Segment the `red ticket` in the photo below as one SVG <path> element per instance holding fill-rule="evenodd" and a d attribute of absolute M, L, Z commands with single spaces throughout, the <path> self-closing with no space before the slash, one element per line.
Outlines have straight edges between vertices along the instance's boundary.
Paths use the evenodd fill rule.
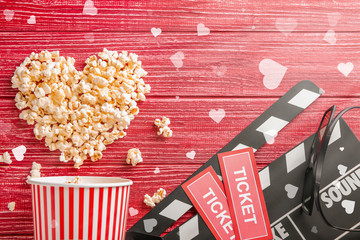
<path fill-rule="evenodd" d="M 263 194 L 252 148 L 244 149 L 218 154 L 219 161 L 224 183 L 226 195 L 228 200 L 231 216 L 234 223 L 234 231 L 236 235 L 236 239 L 242 240 L 249 239 L 263 239 L 261 240 L 273 239 Z"/>
<path fill-rule="evenodd" d="M 215 237 L 219 240 L 231 240 L 235 239 L 235 234 L 233 230 L 233 225 L 229 210 L 228 203 L 224 191 L 223 185 L 219 178 L 211 166 L 210 166 L 194 177 L 182 185 L 182 187 L 189 198 Z"/>

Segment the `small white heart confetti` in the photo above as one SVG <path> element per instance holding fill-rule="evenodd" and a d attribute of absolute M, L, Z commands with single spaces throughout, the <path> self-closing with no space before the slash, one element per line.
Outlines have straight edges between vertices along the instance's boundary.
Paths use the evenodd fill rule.
<path fill-rule="evenodd" d="M 225 116 L 225 111 L 224 109 L 220 109 L 216 110 L 215 109 L 211 109 L 209 112 L 209 117 L 215 121 L 216 123 L 220 123 L 221 121 Z"/>
<path fill-rule="evenodd" d="M 24 158 L 24 154 L 25 154 L 27 149 L 26 148 L 24 145 L 22 145 L 17 147 L 13 149 L 12 148 L 12 152 L 14 156 L 17 161 L 22 161 Z"/>
<path fill-rule="evenodd" d="M 186 157 L 193 160 L 195 157 L 196 153 L 193 149 L 192 151 L 186 153 Z"/>
<path fill-rule="evenodd" d="M 155 175 L 156 174 L 160 173 L 160 170 L 157 166 L 154 171 Z"/>
<path fill-rule="evenodd" d="M 15 10 L 11 10 L 5 9 L 3 12 L 3 13 L 5 16 L 5 20 L 9 22 L 10 21 L 12 20 L 15 12 L 13 11 Z"/>
<path fill-rule="evenodd" d="M 339 169 L 339 174 L 342 175 L 344 175 L 346 172 L 348 168 L 348 167 L 341 164 L 340 163 L 337 167 L 338 171 Z"/>
<path fill-rule="evenodd" d="M 153 27 L 152 29 L 151 27 L 151 31 L 154 37 L 156 37 L 161 34 L 162 31 L 161 28 L 157 28 Z"/>
<path fill-rule="evenodd" d="M 291 184 L 287 184 L 285 187 L 285 190 L 287 193 L 288 198 L 292 199 L 296 196 L 298 189 L 299 188 Z"/>
<path fill-rule="evenodd" d="M 324 40 L 330 44 L 333 45 L 335 44 L 337 40 L 335 35 L 335 31 L 331 30 L 328 30 L 325 35 L 323 39 Z"/>
<path fill-rule="evenodd" d="M 338 70 L 346 77 L 351 73 L 354 67 L 353 63 L 349 62 L 345 63 L 339 63 L 337 67 Z"/>
<path fill-rule="evenodd" d="M 176 68 L 181 68 L 183 65 L 183 61 L 182 61 L 184 58 L 184 53 L 180 51 L 180 52 L 175 53 L 175 54 L 170 57 L 171 62 L 173 63 Z"/>
<path fill-rule="evenodd" d="M 203 23 L 199 23 L 197 26 L 197 28 L 198 36 L 202 36 L 209 35 L 210 33 L 210 29 L 206 27 L 205 26 Z"/>
<path fill-rule="evenodd" d="M 340 151 L 344 151 L 344 147 L 340 147 L 339 149 Z"/>
<path fill-rule="evenodd" d="M 270 90 L 275 89 L 279 86 L 288 68 L 278 63 L 271 59 L 263 59 L 259 64 L 259 68 L 260 72 L 264 75 L 263 82 L 264 86 Z"/>
<path fill-rule="evenodd" d="M 335 13 L 328 13 L 328 19 L 329 25 L 333 27 L 334 26 L 336 26 L 338 22 L 341 17 L 341 13 L 337 12 L 333 12 Z"/>
<path fill-rule="evenodd" d="M 337 180 L 336 180 L 332 182 L 333 186 L 334 186 L 339 189 L 340 189 L 341 185 L 341 182 Z"/>
<path fill-rule="evenodd" d="M 217 76 L 221 77 L 224 76 L 225 72 L 226 74 L 227 68 L 227 67 L 223 65 L 224 66 L 212 66 L 212 70 L 214 74 L 215 73 Z"/>
<path fill-rule="evenodd" d="M 28 24 L 36 24 L 36 19 L 34 15 L 31 15 L 29 19 L 27 21 Z"/>
<path fill-rule="evenodd" d="M 344 211 L 348 214 L 352 214 L 354 212 L 355 206 L 355 201 L 349 200 L 344 200 L 341 202 L 341 206 L 346 210 Z"/>
<path fill-rule="evenodd" d="M 90 42 L 94 42 L 94 33 L 90 32 L 91 33 L 85 33 L 84 36 L 85 40 L 89 41 Z"/>
<path fill-rule="evenodd" d="M 152 219 L 146 219 L 143 221 L 144 225 L 144 228 L 147 233 L 151 233 L 152 232 L 154 227 L 157 226 L 158 223 L 156 219 L 154 218 L 150 218 Z"/>
<path fill-rule="evenodd" d="M 130 216 L 134 216 L 138 214 L 140 212 L 138 210 L 132 207 L 131 208 L 130 206 L 129 211 Z"/>
<path fill-rule="evenodd" d="M 297 26 L 297 20 L 293 18 L 280 18 L 278 19 L 277 19 L 275 24 L 276 28 L 286 36 L 288 36 Z"/>
<path fill-rule="evenodd" d="M 318 230 L 316 226 L 313 226 L 311 230 L 311 232 L 315 233 L 316 235 L 318 232 Z"/>
<path fill-rule="evenodd" d="M 91 0 L 87 0 L 84 5 L 83 12 L 83 14 L 90 15 L 96 15 L 98 10 L 97 9 L 94 5 L 94 2 Z"/>
<path fill-rule="evenodd" d="M 263 133 L 266 141 L 269 144 L 273 144 L 275 141 L 276 136 L 277 138 L 278 132 L 274 129 L 270 129 L 272 130 L 269 130 Z"/>

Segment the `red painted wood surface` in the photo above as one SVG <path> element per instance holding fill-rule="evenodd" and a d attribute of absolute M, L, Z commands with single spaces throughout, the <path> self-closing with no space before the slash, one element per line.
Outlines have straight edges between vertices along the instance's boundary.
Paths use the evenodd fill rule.
<path fill-rule="evenodd" d="M 15 161 L 10 165 L 0 164 L 0 239 L 31 239 L 33 234 L 30 191 L 30 186 L 24 182 L 34 161 L 41 163 L 43 176 L 60 175 L 94 175 L 127 177 L 134 181 L 129 206 L 139 210 L 139 214 L 128 218 L 129 228 L 150 209 L 142 203 L 144 193 L 151 194 L 161 186 L 170 192 L 296 83 L 305 79 L 311 80 L 325 90 L 325 94 L 281 132 L 272 145 L 266 145 L 256 153 L 258 168 L 262 168 L 314 132 L 323 112 L 332 104 L 338 104 L 340 109 L 352 105 L 359 105 L 360 88 L 359 84 L 360 48 L 360 7 L 359 2 L 354 0 L 339 3 L 335 1 L 253 1 L 244 3 L 239 1 L 184 1 L 93 1 L 97 11 L 96 15 L 83 14 L 85 0 L 67 1 L 36 0 L 32 1 L 1 1 L 0 8 L 0 154 L 23 144 L 28 148 L 24 160 L 20 162 Z M 140 104 L 140 113 L 131 124 L 125 138 L 110 145 L 104 153 L 103 159 L 96 163 L 87 162 L 78 170 L 58 161 L 59 152 L 51 152 L 44 146 L 44 142 L 36 140 L 31 127 L 17 117 L 19 113 L 14 104 L 15 90 L 11 88 L 11 78 L 15 69 L 32 51 L 59 50 L 61 55 L 75 57 L 78 70 L 83 69 L 85 58 L 101 51 L 105 47 L 111 50 L 126 50 L 138 54 L 148 75 L 144 80 L 153 87 L 146 102 Z M 267 57 L 288 68 L 278 88 L 270 90 L 263 85 L 263 76 L 259 70 L 259 62 Z M 157 136 L 152 121 L 164 115 L 171 118 L 174 137 L 167 139 Z M 126 151 L 133 147 L 140 147 L 145 161 L 134 168 L 125 164 Z M 296 21 L 296 25 L 292 32 L 286 35 L 278 30 L 276 23 L 280 19 L 289 22 Z M 168 58 L 180 50 L 184 53 L 183 67 L 177 69 Z M 217 123 L 208 116 L 211 109 L 224 109 L 226 114 L 221 122 Z M 338 63 L 351 62 L 355 67 L 346 78 L 337 68 Z M 336 43 L 332 45 L 322 39 L 330 28 L 335 31 Z M 200 22 L 210 29 L 210 35 L 198 36 L 197 26 Z M 358 119 L 360 113 L 348 119 L 352 126 L 360 128 Z M 4 13 L 5 9 L 15 11 L 11 21 L 6 21 Z M 150 31 L 152 27 L 161 28 L 163 32 L 155 38 Z M 16 201 L 16 209 L 11 213 L 7 208 L 7 202 Z M 185 157 L 188 151 L 196 151 L 194 160 Z M 30 15 L 35 15 L 36 24 L 27 24 Z M 160 174 L 153 173 L 156 168 L 160 168 Z"/>

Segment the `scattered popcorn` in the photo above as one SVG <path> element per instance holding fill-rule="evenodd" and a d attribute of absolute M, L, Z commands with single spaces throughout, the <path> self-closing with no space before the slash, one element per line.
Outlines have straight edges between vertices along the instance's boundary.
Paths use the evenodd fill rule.
<path fill-rule="evenodd" d="M 102 158 L 102 151 L 106 150 L 106 145 L 126 136 L 125 131 L 138 113 L 137 101 L 145 101 L 145 94 L 150 92 L 150 85 L 146 84 L 142 78 L 147 74 L 136 54 L 124 52 L 111 51 L 104 49 L 97 55 L 90 56 L 86 61 L 86 65 L 83 71 L 77 71 L 74 66 L 75 58 L 60 56 L 58 51 L 51 52 L 45 51 L 38 53 L 31 53 L 15 71 L 12 80 L 12 87 L 19 90 L 15 98 L 16 106 L 21 112 L 19 117 L 24 120 L 30 125 L 34 125 L 34 135 L 39 140 L 45 139 L 45 145 L 49 147 L 50 151 L 60 150 L 59 160 L 63 162 L 73 161 L 75 167 L 79 168 L 89 156 L 93 162 Z"/>
<path fill-rule="evenodd" d="M 79 184 L 81 182 L 81 178 L 78 176 L 76 177 L 75 178 L 71 180 L 67 180 L 66 183 L 75 184 Z"/>
<path fill-rule="evenodd" d="M 0 162 L 5 162 L 3 163 L 11 164 L 12 162 L 10 154 L 7 152 L 6 152 L 2 155 L 0 155 Z"/>
<path fill-rule="evenodd" d="M 164 116 L 163 115 L 162 120 L 158 119 L 155 119 L 154 124 L 158 127 L 158 131 L 157 134 L 159 135 L 163 135 L 165 137 L 171 137 L 173 133 L 173 131 L 167 126 L 170 125 L 170 119 Z"/>
<path fill-rule="evenodd" d="M 16 202 L 15 204 L 15 202 L 11 202 L 9 203 L 8 204 L 8 208 L 10 211 L 14 211 L 15 209 Z"/>
<path fill-rule="evenodd" d="M 42 165 L 35 162 L 32 163 L 32 168 L 30 172 L 30 176 L 27 176 L 27 180 L 29 180 L 31 178 L 39 178 L 41 174 L 40 172 L 41 166 Z"/>
<path fill-rule="evenodd" d="M 142 158 L 140 150 L 137 148 L 131 148 L 133 149 L 129 149 L 128 152 L 126 162 L 128 164 L 132 164 L 132 166 L 136 166 L 138 163 L 143 162 L 143 158 Z"/>
<path fill-rule="evenodd" d="M 151 198 L 147 193 L 144 197 L 144 203 L 148 206 L 152 207 L 152 208 L 156 206 L 156 204 L 160 203 L 166 196 L 166 192 L 165 189 L 161 188 L 159 189 L 158 189 L 156 193 L 155 192 Z"/>

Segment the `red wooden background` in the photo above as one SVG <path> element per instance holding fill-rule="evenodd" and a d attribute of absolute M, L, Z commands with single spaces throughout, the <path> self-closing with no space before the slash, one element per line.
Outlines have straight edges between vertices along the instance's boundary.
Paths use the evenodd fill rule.
<path fill-rule="evenodd" d="M 306 79 L 311 80 L 325 90 L 325 94 L 284 129 L 275 140 L 275 144 L 263 146 L 256 154 L 258 169 L 262 168 L 314 132 L 323 112 L 334 103 L 341 109 L 351 105 L 359 105 L 360 89 L 358 75 L 360 71 L 360 1 L 317 1 L 313 0 L 293 1 L 282 0 L 272 1 L 196 0 L 160 1 L 106 1 L 94 0 L 97 15 L 83 14 L 85 0 L 64 1 L 58 0 L 8 1 L 0 0 L 0 154 L 24 144 L 27 148 L 24 161 L 18 162 L 12 156 L 13 164 L 0 164 L 0 239 L 33 239 L 30 187 L 25 181 L 33 161 L 42 163 L 42 176 L 63 175 L 91 175 L 128 177 L 134 181 L 130 198 L 130 206 L 140 211 L 136 216 L 129 216 L 128 229 L 150 209 L 142 203 L 145 192 L 151 194 L 161 186 L 170 192 L 297 82 Z M 73 169 L 72 164 L 60 163 L 58 159 L 59 152 L 50 152 L 43 142 L 36 140 L 32 132 L 32 128 L 19 118 L 14 99 L 16 92 L 11 86 L 11 78 L 15 69 L 32 51 L 59 50 L 61 55 L 77 58 L 76 67 L 81 70 L 87 57 L 101 51 L 104 47 L 110 50 L 125 50 L 138 54 L 148 75 L 144 80 L 153 87 L 146 102 L 140 104 L 140 113 L 132 123 L 124 139 L 109 146 L 102 160 L 96 163 L 85 163 L 80 170 Z M 288 68 L 279 86 L 272 91 L 263 85 L 263 76 L 259 70 L 259 62 L 267 57 Z M 164 115 L 170 118 L 174 136 L 168 139 L 157 136 L 153 124 L 154 119 Z M 135 167 L 124 164 L 127 149 L 137 147 L 143 152 L 144 162 Z M 170 60 L 171 56 L 180 50 L 184 53 L 183 66 L 177 69 Z M 226 114 L 220 123 L 216 123 L 208 114 L 211 109 L 223 109 Z M 354 68 L 347 77 L 338 70 L 337 64 L 351 62 Z M 210 29 L 210 35 L 198 36 L 197 26 L 200 22 Z M 323 39 L 328 30 L 335 31 L 336 44 L 331 44 Z M 358 114 L 348 120 L 357 128 L 360 124 Z M 155 38 L 150 30 L 154 27 L 162 29 L 162 33 Z M 15 212 L 8 211 L 7 202 L 16 201 Z M 186 153 L 192 151 L 197 152 L 193 160 L 186 157 Z M 280 30 L 287 25 L 292 31 L 285 34 Z M 36 24 L 29 24 L 28 19 L 34 15 Z M 14 15 L 5 17 L 5 10 L 13 11 Z M 159 167 L 160 173 L 153 173 Z"/>

